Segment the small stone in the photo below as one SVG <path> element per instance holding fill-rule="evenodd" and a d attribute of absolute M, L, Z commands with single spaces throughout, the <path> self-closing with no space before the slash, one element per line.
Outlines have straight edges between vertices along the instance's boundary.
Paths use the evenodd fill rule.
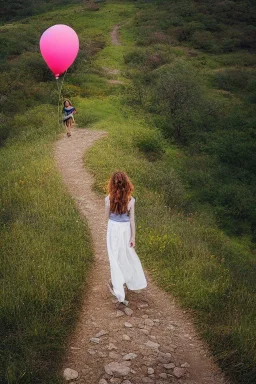
<path fill-rule="evenodd" d="M 133 353 L 129 353 L 127 354 L 122 358 L 125 360 L 131 360 L 137 357 L 137 354 Z"/>
<path fill-rule="evenodd" d="M 142 318 L 144 319 L 148 319 L 150 317 L 147 315 L 143 315 Z"/>
<path fill-rule="evenodd" d="M 100 341 L 100 339 L 98 338 L 94 337 L 90 339 L 90 342 L 95 343 L 97 343 L 97 345 Z"/>
<path fill-rule="evenodd" d="M 163 364 L 167 364 L 171 363 L 173 359 L 171 354 L 169 353 L 167 353 L 159 352 L 158 357 L 158 361 Z"/>
<path fill-rule="evenodd" d="M 126 341 L 130 341 L 131 339 L 128 335 L 124 335 L 123 334 L 122 339 Z"/>
<path fill-rule="evenodd" d="M 124 309 L 125 314 L 128 316 L 132 316 L 133 312 L 133 310 L 127 307 Z"/>
<path fill-rule="evenodd" d="M 127 376 L 130 372 L 131 368 L 121 363 L 116 362 L 112 362 L 104 366 L 104 368 L 106 373 L 112 376 L 114 375 L 120 377 Z"/>
<path fill-rule="evenodd" d="M 88 348 L 88 352 L 91 356 L 92 355 L 96 354 L 96 351 L 95 350 L 90 348 L 89 350 Z"/>
<path fill-rule="evenodd" d="M 190 364 L 186 362 L 180 365 L 182 366 L 180 367 L 185 368 L 189 368 L 190 366 Z"/>
<path fill-rule="evenodd" d="M 146 303 L 142 303 L 137 305 L 138 309 L 141 309 L 149 307 L 148 306 L 148 304 Z"/>
<path fill-rule="evenodd" d="M 112 349 L 116 350 L 119 349 L 112 343 L 109 343 L 108 347 L 106 348 L 109 350 L 114 350 Z"/>
<path fill-rule="evenodd" d="M 184 377 L 184 375 L 186 371 L 184 368 L 175 367 L 173 371 L 174 376 L 178 378 L 181 378 L 183 375 Z"/>
<path fill-rule="evenodd" d="M 150 319 L 145 319 L 145 325 L 150 326 L 150 327 L 154 326 L 154 321 Z"/>
<path fill-rule="evenodd" d="M 127 322 L 126 323 L 125 321 L 124 326 L 128 328 L 132 328 L 133 327 L 131 323 Z"/>
<path fill-rule="evenodd" d="M 103 358 L 107 357 L 107 353 L 103 352 L 99 351 L 101 352 L 98 352 L 99 357 Z"/>
<path fill-rule="evenodd" d="M 148 374 L 150 375 L 154 374 L 154 369 L 150 367 L 149 369 L 148 367 Z"/>
<path fill-rule="evenodd" d="M 154 357 L 146 356 L 144 356 L 142 363 L 142 364 L 147 366 L 148 367 L 149 367 L 155 363 L 155 361 Z"/>
<path fill-rule="evenodd" d="M 117 378 L 112 377 L 110 380 L 110 383 L 113 384 L 121 384 L 122 380 L 123 379 Z"/>
<path fill-rule="evenodd" d="M 106 380 L 104 379 L 100 379 L 99 384 L 108 384 Z"/>
<path fill-rule="evenodd" d="M 160 375 L 159 373 L 159 377 L 164 378 L 162 379 L 167 379 L 167 377 L 168 377 L 166 373 L 161 373 Z"/>
<path fill-rule="evenodd" d="M 89 370 L 90 372 L 90 367 L 85 365 L 85 368 L 81 370 L 83 371 L 81 371 L 83 375 L 87 375 L 88 373 Z"/>
<path fill-rule="evenodd" d="M 149 330 L 145 329 L 141 329 L 139 330 L 145 334 L 145 335 L 149 335 L 150 331 L 149 333 Z"/>
<path fill-rule="evenodd" d="M 78 377 L 78 372 L 72 369 L 68 368 L 66 368 L 63 373 L 63 377 L 68 381 L 75 379 L 79 378 Z"/>
<path fill-rule="evenodd" d="M 179 325 L 174 322 L 171 321 L 170 324 L 171 325 L 175 327 L 179 327 Z"/>
<path fill-rule="evenodd" d="M 150 335 L 150 337 L 152 340 L 156 340 L 156 337 L 152 335 Z"/>
<path fill-rule="evenodd" d="M 149 340 L 145 343 L 146 346 L 150 348 L 157 349 L 159 348 L 160 344 L 153 342 Z"/>
<path fill-rule="evenodd" d="M 109 354 L 109 357 L 112 359 L 119 359 L 120 357 L 120 355 L 115 352 L 111 351 Z"/>
<path fill-rule="evenodd" d="M 155 349 L 149 348 L 145 346 L 143 347 L 145 348 L 140 348 L 140 353 L 144 356 L 149 357 L 147 356 L 152 356 L 152 355 L 156 357 L 156 352 L 159 350 Z"/>
<path fill-rule="evenodd" d="M 116 315 L 116 317 L 120 317 L 125 315 L 124 312 L 123 312 L 119 310 L 117 310 Z"/>
<path fill-rule="evenodd" d="M 154 381 L 148 377 L 143 377 L 142 379 L 142 383 L 147 384 L 154 384 Z"/>
<path fill-rule="evenodd" d="M 126 380 L 121 383 L 123 384 L 132 384 L 130 380 Z"/>
<path fill-rule="evenodd" d="M 173 369 L 175 368 L 175 364 L 174 363 L 171 363 L 167 364 L 163 364 L 163 367 L 167 369 L 167 370 L 172 369 Z"/>
<path fill-rule="evenodd" d="M 160 323 L 160 320 L 158 319 L 154 319 L 152 320 L 156 323 Z"/>
<path fill-rule="evenodd" d="M 100 337 L 105 335 L 108 334 L 108 331 L 101 330 L 101 331 L 96 334 L 95 338 L 100 338 Z"/>
<path fill-rule="evenodd" d="M 129 367 L 131 366 L 131 362 L 129 361 L 125 361 L 120 364 L 122 364 Z"/>

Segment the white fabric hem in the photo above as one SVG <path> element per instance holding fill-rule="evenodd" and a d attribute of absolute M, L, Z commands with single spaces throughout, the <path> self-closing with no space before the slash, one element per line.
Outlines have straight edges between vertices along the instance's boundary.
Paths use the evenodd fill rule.
<path fill-rule="evenodd" d="M 131 230 L 129 222 L 117 222 L 110 220 L 108 221 L 107 238 L 107 243 L 108 255 L 110 264 L 111 278 L 114 293 L 118 300 L 118 301 L 123 302 L 125 298 L 124 284 L 126 284 L 129 290 L 137 290 L 146 288 L 147 284 L 145 276 L 139 258 L 134 249 L 130 246 Z"/>

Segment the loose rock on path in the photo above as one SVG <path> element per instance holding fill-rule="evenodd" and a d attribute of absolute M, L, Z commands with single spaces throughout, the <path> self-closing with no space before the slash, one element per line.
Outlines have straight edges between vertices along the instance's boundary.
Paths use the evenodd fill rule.
<path fill-rule="evenodd" d="M 84 168 L 83 157 L 85 151 L 92 146 L 95 141 L 104 137 L 107 133 L 86 129 L 73 129 L 71 138 L 63 137 L 57 141 L 55 153 L 57 165 L 70 194 L 74 199 L 81 214 L 88 222 L 92 235 L 95 258 L 94 266 L 88 278 L 88 283 L 79 320 L 70 341 L 66 356 L 62 374 L 64 382 L 84 384 L 141 384 L 145 383 L 152 384 L 178 383 L 191 384 L 222 384 L 226 382 L 209 355 L 206 348 L 196 335 L 193 325 L 186 313 L 177 307 L 172 297 L 161 290 L 148 278 L 148 288 L 141 293 L 128 292 L 129 312 L 122 304 L 118 304 L 108 290 L 107 283 L 110 277 L 105 238 L 106 234 L 106 221 L 104 215 L 104 198 L 93 191 L 93 176 Z"/>

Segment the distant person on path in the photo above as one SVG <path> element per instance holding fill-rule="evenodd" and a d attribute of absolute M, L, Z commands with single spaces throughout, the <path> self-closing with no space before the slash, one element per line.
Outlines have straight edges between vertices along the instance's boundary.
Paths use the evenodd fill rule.
<path fill-rule="evenodd" d="M 62 119 L 67 129 L 67 136 L 70 137 L 71 135 L 71 131 L 72 125 L 74 121 L 74 116 L 72 115 L 76 113 L 76 109 L 74 108 L 69 100 L 65 100 L 64 102 L 63 111 L 63 117 Z"/>
<path fill-rule="evenodd" d="M 120 302 L 128 306 L 128 302 L 125 297 L 124 283 L 128 289 L 136 291 L 145 288 L 147 284 L 145 276 L 139 258 L 134 250 L 135 244 L 135 199 L 131 196 L 134 188 L 126 173 L 122 172 L 114 172 L 111 177 L 108 184 L 108 195 L 105 199 L 105 204 L 106 216 L 108 220 L 107 235 L 107 246 L 111 275 L 111 284 L 108 286 L 111 292 Z"/>

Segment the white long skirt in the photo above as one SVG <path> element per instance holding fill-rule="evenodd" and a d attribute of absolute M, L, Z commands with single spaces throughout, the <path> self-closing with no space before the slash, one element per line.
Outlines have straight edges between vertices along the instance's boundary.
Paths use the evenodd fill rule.
<path fill-rule="evenodd" d="M 119 302 L 123 302 L 125 298 L 124 283 L 131 290 L 139 290 L 145 288 L 147 284 L 140 260 L 133 247 L 130 247 L 130 243 L 131 231 L 129 222 L 116 222 L 112 220 L 108 220 L 107 237 L 107 247 L 109 260 L 110 264 L 111 278 L 114 292 Z"/>

